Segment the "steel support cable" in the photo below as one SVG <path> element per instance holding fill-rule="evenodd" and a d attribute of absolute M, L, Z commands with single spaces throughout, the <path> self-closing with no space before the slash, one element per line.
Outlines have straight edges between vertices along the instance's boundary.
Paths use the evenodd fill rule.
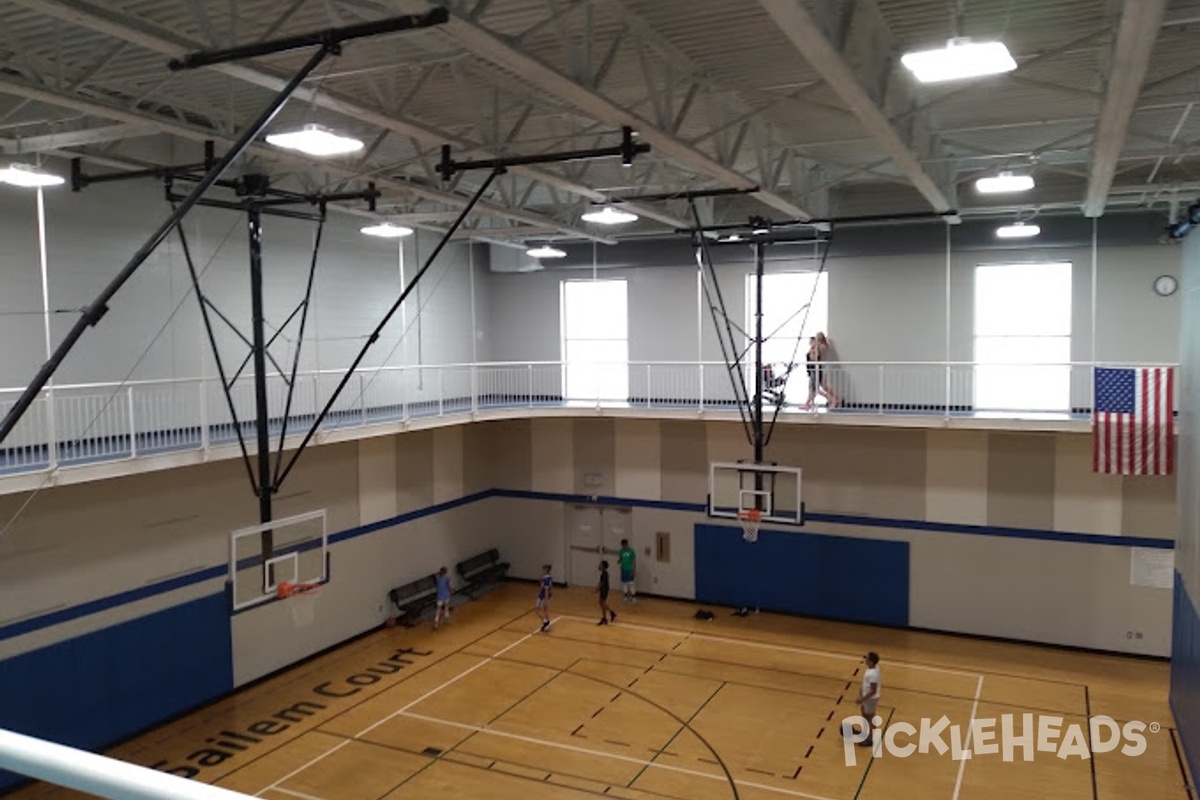
<path fill-rule="evenodd" d="M 80 438 L 89 433 L 111 405 L 113 401 L 172 322 L 179 311 L 189 298 L 191 289 L 183 294 L 161 326 L 112 392 L 82 430 Z M 4 537 L 33 501 L 53 478 L 53 473 L 48 473 L 41 482 L 29 494 L 0 530 L 0 537 Z M 238 227 L 235 220 L 200 272 L 201 278 L 208 271 L 225 245 Z M 57 447 L 57 442 L 48 442 L 48 447 Z"/>

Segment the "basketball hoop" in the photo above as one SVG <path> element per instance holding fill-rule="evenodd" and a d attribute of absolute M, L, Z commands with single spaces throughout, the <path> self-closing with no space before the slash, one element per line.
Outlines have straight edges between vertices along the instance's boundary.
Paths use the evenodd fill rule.
<path fill-rule="evenodd" d="M 762 512 L 757 509 L 746 509 L 737 512 L 737 517 L 741 524 L 743 529 L 743 537 L 746 542 L 756 542 L 758 537 L 758 533 L 761 522 Z"/>
<path fill-rule="evenodd" d="M 306 627 L 312 625 L 315 620 L 316 599 L 321 589 L 321 583 L 303 583 L 281 582 L 276 589 L 277 598 L 289 601 L 294 624 L 298 627 Z"/>

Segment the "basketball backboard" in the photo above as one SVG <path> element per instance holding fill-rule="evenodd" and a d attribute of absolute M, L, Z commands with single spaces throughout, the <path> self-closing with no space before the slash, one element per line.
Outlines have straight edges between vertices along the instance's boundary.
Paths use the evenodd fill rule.
<path fill-rule="evenodd" d="M 237 612 L 277 598 L 279 583 L 324 583 L 328 578 L 326 514 L 324 509 L 234 531 L 230 535 L 230 579 L 232 587 L 232 611 Z M 264 559 L 264 538 L 265 533 L 271 533 L 271 553 Z"/>
<path fill-rule="evenodd" d="M 710 479 L 708 503 L 708 516 L 718 518 L 737 519 L 739 511 L 755 509 L 761 511 L 761 521 L 797 525 L 804 525 L 804 509 L 800 468 L 747 462 L 713 462 L 710 466 Z"/>

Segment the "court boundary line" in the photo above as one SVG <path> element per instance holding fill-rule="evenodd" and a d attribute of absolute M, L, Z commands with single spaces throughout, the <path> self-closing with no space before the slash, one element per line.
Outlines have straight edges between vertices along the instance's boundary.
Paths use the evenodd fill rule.
<path fill-rule="evenodd" d="M 678 635 L 687 634 L 684 638 L 691 638 L 740 645 L 745 645 L 787 652 L 803 653 L 828 658 L 834 658 L 858 662 L 862 660 L 862 656 L 853 656 L 849 654 L 776 644 L 747 639 L 738 639 L 699 633 L 692 631 L 674 630 L 643 625 L 636 623 L 621 623 L 624 627 L 655 631 Z M 897 660 L 889 660 L 888 664 L 896 664 L 923 671 L 977 678 L 982 674 L 978 672 L 970 672 Z M 563 614 L 560 618 L 583 621 L 587 618 L 574 615 Z"/>
<path fill-rule="evenodd" d="M 733 667 L 764 672 L 772 672 L 795 677 L 832 682 L 840 682 L 839 678 L 807 672 L 788 670 L 777 667 L 756 666 L 706 657 L 667 652 L 668 656 L 700 663 Z M 772 690 L 805 697 L 825 699 L 829 696 L 795 689 L 786 689 L 734 679 L 698 675 L 667 668 L 658 663 L 651 665 L 653 670 L 662 674 L 701 680 L 720 681 L 731 685 Z M 1079 711 L 1030 705 L 1000 700 L 986 700 L 981 702 L 997 707 L 1019 709 L 1023 712 L 1032 712 L 1086 718 L 1091 715 Z M 965 702 L 974 700 L 973 695 L 959 695 L 914 688 L 892 684 L 890 691 L 904 695 L 909 694 Z M 605 661 L 582 656 L 577 661 L 591 661 L 634 669 L 639 666 L 615 661 Z M 556 639 L 585 644 L 598 644 L 589 640 L 558 635 Z M 505 661 L 533 666 L 542 666 L 536 663 L 506 656 Z M 627 650 L 650 653 L 658 652 L 631 646 L 622 646 Z M 1113 716 L 1114 721 L 1127 722 L 1131 720 Z M 1075 684 L 1062 684 L 1073 688 Z M 992 673 L 984 673 L 985 678 Z"/>
<path fill-rule="evenodd" d="M 344 739 L 319 755 L 312 758 L 297 768 L 274 781 L 269 785 L 253 794 L 259 796 L 268 791 L 278 788 L 281 784 L 297 775 L 353 742 L 358 741 L 366 734 L 398 716 L 405 714 L 407 710 L 498 658 L 506 652 L 521 644 L 539 632 L 534 630 L 488 657 L 484 657 L 480 662 L 466 669 L 412 701 L 348 738 Z M 487 635 L 496 631 L 492 630 Z M 479 640 L 474 640 L 471 645 Z"/>
<path fill-rule="evenodd" d="M 964 737 L 963 748 L 964 752 L 969 750 L 973 731 L 973 724 L 975 720 L 984 680 L 984 676 L 981 673 L 978 677 L 978 681 L 975 698 L 973 703 L 967 731 Z M 968 759 L 964 758 L 960 761 L 953 792 L 951 800 L 958 800 L 965 769 Z"/>
<path fill-rule="evenodd" d="M 645 768 L 655 768 L 682 774 L 686 774 L 727 783 L 726 777 L 722 774 L 711 774 L 643 759 L 546 740 L 515 733 L 408 712 L 403 712 L 403 716 L 428 722 L 530 743 L 560 749 L 641 765 Z M 813 800 L 837 800 L 826 796 L 802 792 L 739 779 L 735 779 L 737 785 Z M 635 787 L 629 786 L 628 788 L 638 791 Z"/>

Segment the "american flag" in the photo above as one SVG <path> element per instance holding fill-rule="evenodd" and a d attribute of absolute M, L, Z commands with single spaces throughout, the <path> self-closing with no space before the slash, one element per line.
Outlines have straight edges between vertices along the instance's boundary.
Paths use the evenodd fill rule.
<path fill-rule="evenodd" d="M 1174 439 L 1173 418 L 1174 368 L 1096 368 L 1094 372 L 1093 449 L 1093 471 L 1099 473 L 1133 475 L 1171 475 L 1174 467 Z"/>

